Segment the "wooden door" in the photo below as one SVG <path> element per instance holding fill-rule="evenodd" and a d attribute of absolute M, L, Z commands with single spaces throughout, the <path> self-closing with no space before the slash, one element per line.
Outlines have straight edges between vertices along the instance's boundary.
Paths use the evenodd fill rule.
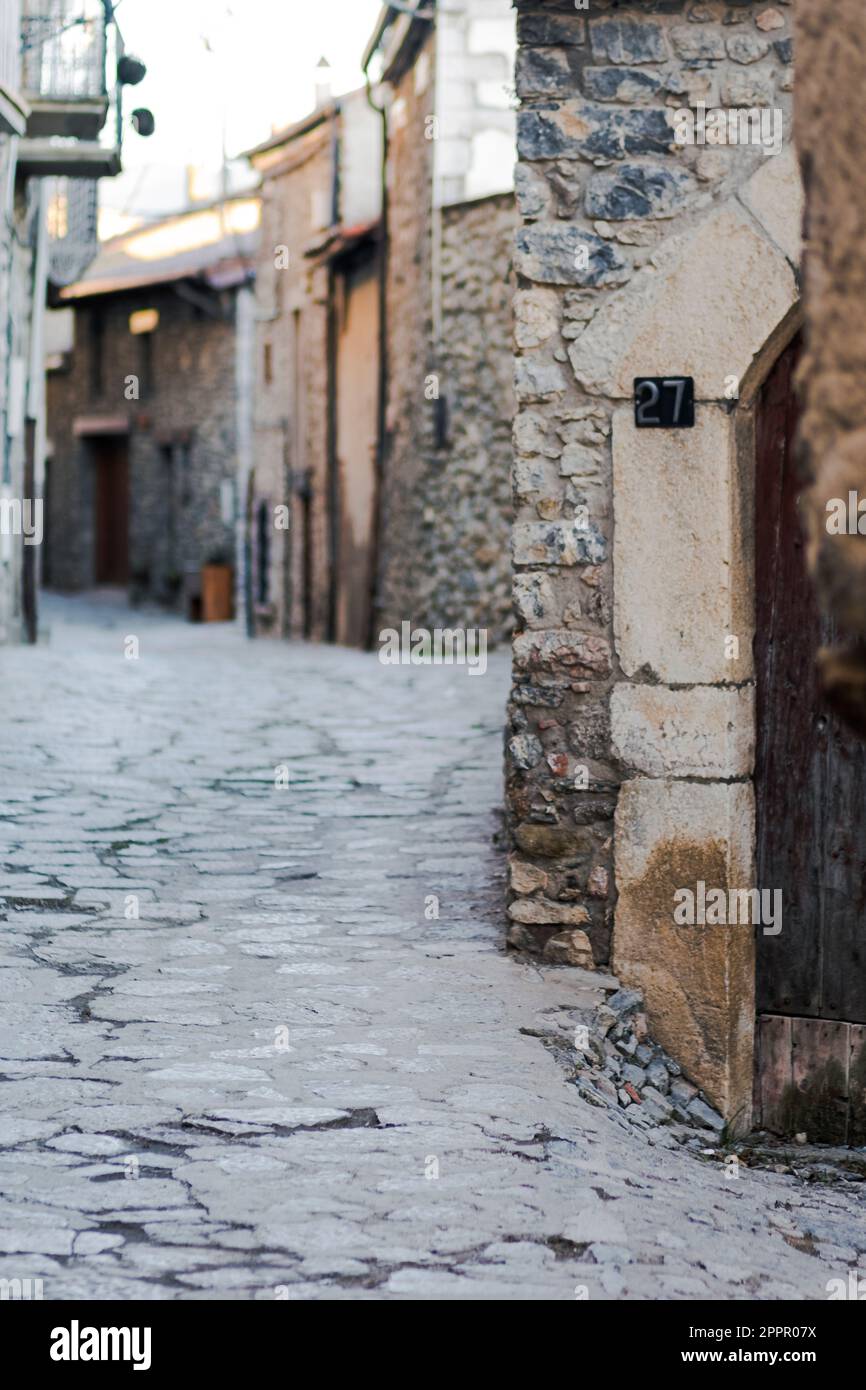
<path fill-rule="evenodd" d="M 758 886 L 782 892 L 782 931 L 776 936 L 757 930 L 758 1068 L 756 1094 L 759 1123 L 780 1133 L 806 1132 L 811 1140 L 863 1143 L 864 1028 L 866 1021 L 866 748 L 827 707 L 818 690 L 814 659 L 816 649 L 834 639 L 832 628 L 820 615 L 806 570 L 804 541 L 797 501 L 800 484 L 792 448 L 799 415 L 791 379 L 801 350 L 797 339 L 781 357 L 761 393 L 756 422 L 756 631 L 757 728 L 756 785 Z"/>
<path fill-rule="evenodd" d="M 350 259 L 338 277 L 339 319 L 334 363 L 336 428 L 335 446 L 337 475 L 333 498 L 336 540 L 333 557 L 334 617 L 334 639 L 339 643 L 363 648 L 369 644 L 375 567 L 377 484 L 376 470 L 378 385 L 379 279 L 375 248 L 367 248 Z"/>
<path fill-rule="evenodd" d="M 128 583 L 129 571 L 129 475 L 127 442 L 125 437 L 110 437 L 92 439 L 91 446 L 94 467 L 95 531 L 95 582 L 100 585 L 122 585 Z"/>

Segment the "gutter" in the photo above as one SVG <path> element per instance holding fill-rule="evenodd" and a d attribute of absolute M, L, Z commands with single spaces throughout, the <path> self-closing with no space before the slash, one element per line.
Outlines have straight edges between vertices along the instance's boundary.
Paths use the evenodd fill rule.
<path fill-rule="evenodd" d="M 416 22 L 434 22 L 436 14 L 435 0 L 431 0 L 425 5 L 422 0 L 393 0 L 383 6 L 372 35 L 363 53 L 361 67 L 368 81 L 368 68 L 374 56 L 381 48 L 388 29 L 393 25 L 394 31 L 384 49 L 382 80 L 386 78 Z"/>

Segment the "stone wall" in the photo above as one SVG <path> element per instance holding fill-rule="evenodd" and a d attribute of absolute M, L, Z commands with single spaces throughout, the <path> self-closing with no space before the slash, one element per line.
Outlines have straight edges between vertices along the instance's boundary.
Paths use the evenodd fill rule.
<path fill-rule="evenodd" d="M 688 1051 L 693 1074 L 728 1115 L 750 1088 L 750 943 L 743 937 L 672 941 L 663 929 L 685 869 L 712 882 L 720 863 L 737 884 L 751 882 L 753 696 L 749 433 L 751 403 L 770 362 L 796 326 L 799 193 L 791 150 L 769 154 L 756 145 L 678 143 L 682 108 L 756 108 L 791 134 L 791 8 L 785 4 L 658 0 L 633 5 L 595 0 L 584 15 L 569 1 L 518 0 L 518 243 L 517 247 L 514 592 L 518 616 L 508 751 L 508 801 L 513 843 L 510 941 L 557 959 L 608 963 L 646 992 L 652 1025 L 663 1044 Z M 698 406 L 694 431 L 635 430 L 632 384 L 636 376 L 694 376 Z"/>
<path fill-rule="evenodd" d="M 513 402 L 509 355 L 514 214 L 513 196 L 504 194 L 434 209 L 433 188 L 436 140 L 428 138 L 436 93 L 433 72 L 436 36 L 431 34 L 401 77 L 395 81 L 389 121 L 389 196 L 388 325 L 389 389 L 383 484 L 378 626 L 398 628 L 404 619 L 422 627 L 485 627 L 491 643 L 502 640 L 511 630 L 508 540 L 511 513 L 509 436 Z"/>
<path fill-rule="evenodd" d="M 48 439 L 50 452 L 47 527 L 47 583 L 61 590 L 85 589 L 94 583 L 94 468 L 87 435 L 76 434 L 75 421 L 89 417 L 113 417 L 128 423 L 130 493 L 129 565 L 132 594 L 172 606 L 182 604 L 184 575 L 217 558 L 234 563 L 233 523 L 223 519 L 221 487 L 235 483 L 235 367 L 234 294 L 227 291 L 211 297 L 211 313 L 184 300 L 170 285 L 151 289 L 90 299 L 76 306 L 75 345 L 63 368 L 49 372 L 47 390 Z M 159 312 L 159 324 L 152 337 L 150 385 L 142 372 L 142 339 L 129 333 L 129 315 L 146 307 Z M 102 323 L 103 384 L 96 392 L 92 365 L 93 321 L 98 314 Z M 135 375 L 140 381 L 140 399 L 126 399 L 127 379 Z"/>
<path fill-rule="evenodd" d="M 263 504 L 270 519 L 267 600 L 254 602 L 255 629 L 260 635 L 326 637 L 328 614 L 327 435 L 328 362 L 327 357 L 328 269 L 307 255 L 330 225 L 333 181 L 333 133 L 331 117 L 281 147 L 275 162 L 263 170 L 261 244 L 256 270 L 257 324 L 253 470 L 250 503 L 253 511 Z M 289 506 L 289 530 L 275 525 L 275 507 Z M 253 554 L 253 575 L 257 576 L 259 557 Z"/>
<path fill-rule="evenodd" d="M 510 474 L 513 379 L 507 346 L 510 341 L 513 291 L 512 270 L 515 211 L 513 195 L 507 193 L 443 208 L 442 281 L 443 330 L 440 387 L 445 402 L 447 435 L 444 447 L 434 452 L 426 484 L 425 520 L 433 513 L 433 523 L 424 526 L 425 584 L 420 603 L 429 614 L 459 615 L 462 625 L 488 628 L 490 642 L 502 642 L 513 628 L 509 550 L 512 510 Z"/>
<path fill-rule="evenodd" d="M 388 205 L 387 282 L 386 306 L 388 369 L 388 394 L 382 467 L 379 578 L 376 600 L 376 620 L 381 627 L 397 627 L 405 617 L 423 622 L 415 610 L 424 574 L 417 541 L 422 532 L 425 461 L 433 455 L 435 403 L 425 399 L 425 383 L 434 370 L 432 355 L 432 204 L 433 144 L 426 121 L 433 108 L 431 76 L 435 50 L 433 34 L 429 34 L 412 65 L 393 83 L 388 118 L 388 149 L 386 173 Z M 416 80 L 415 72 L 426 70 L 426 80 Z"/>

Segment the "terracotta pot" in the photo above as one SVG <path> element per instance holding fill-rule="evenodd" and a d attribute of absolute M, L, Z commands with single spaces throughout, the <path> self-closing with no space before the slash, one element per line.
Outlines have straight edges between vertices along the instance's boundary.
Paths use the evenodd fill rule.
<path fill-rule="evenodd" d="M 233 569 L 227 565 L 204 565 L 201 571 L 202 605 L 202 622 L 229 621 L 233 615 Z"/>

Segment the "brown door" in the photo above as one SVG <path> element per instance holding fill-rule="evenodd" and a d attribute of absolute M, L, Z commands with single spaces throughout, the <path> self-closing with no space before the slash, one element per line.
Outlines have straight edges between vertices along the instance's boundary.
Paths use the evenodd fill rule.
<path fill-rule="evenodd" d="M 782 931 L 776 936 L 757 928 L 758 1081 L 756 1092 L 759 1123 L 780 1133 L 806 1132 L 811 1140 L 862 1143 L 865 1137 L 863 1096 L 866 1025 L 866 749 L 829 710 L 818 691 L 814 662 L 815 649 L 833 639 L 832 629 L 820 616 L 808 578 L 797 501 L 800 484 L 791 447 L 798 422 L 792 376 L 800 351 L 799 339 L 781 356 L 762 393 L 756 423 L 756 617 L 757 736 L 756 778 L 758 886 L 782 893 Z"/>
<path fill-rule="evenodd" d="M 122 436 L 92 439 L 91 444 L 94 467 L 95 524 L 95 583 L 102 585 L 121 585 L 127 583 L 129 572 L 129 478 L 127 442 Z"/>
<path fill-rule="evenodd" d="M 375 254 L 369 250 L 346 265 L 337 280 L 341 288 L 334 368 L 336 383 L 335 420 L 336 486 L 330 503 L 335 512 L 334 597 L 334 637 L 337 642 L 364 648 L 369 642 L 376 541 L 376 463 L 378 380 L 378 359 L 375 347 L 378 338 L 379 284 Z"/>

